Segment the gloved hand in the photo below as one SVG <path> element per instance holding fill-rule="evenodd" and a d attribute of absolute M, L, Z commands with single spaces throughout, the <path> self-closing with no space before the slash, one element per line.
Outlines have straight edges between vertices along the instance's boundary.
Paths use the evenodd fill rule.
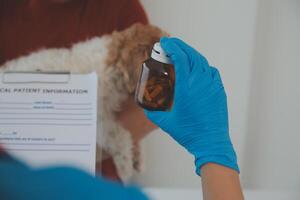
<path fill-rule="evenodd" d="M 146 200 L 147 198 L 135 187 L 126 188 L 116 183 L 110 182 L 106 180 L 98 178 L 95 178 L 79 170 L 65 167 L 49 168 L 38 170 L 31 169 L 22 163 L 17 161 L 6 155 L 0 155 L 0 194 L 1 199 L 10 200 L 46 200 L 61 199 L 80 200 L 84 199 L 89 200 Z"/>
<path fill-rule="evenodd" d="M 236 156 L 229 136 L 228 123 L 228 118 L 226 94 L 222 83 L 220 75 L 217 69 L 209 65 L 205 57 L 182 41 L 175 38 L 167 38 L 163 37 L 160 42 L 162 47 L 171 58 L 175 68 L 175 86 L 174 103 L 171 111 L 144 111 L 149 119 L 172 137 L 192 154 L 195 156 L 196 171 L 200 176 L 200 168 L 205 164 L 210 162 L 219 164 L 233 169 L 239 172 Z"/>

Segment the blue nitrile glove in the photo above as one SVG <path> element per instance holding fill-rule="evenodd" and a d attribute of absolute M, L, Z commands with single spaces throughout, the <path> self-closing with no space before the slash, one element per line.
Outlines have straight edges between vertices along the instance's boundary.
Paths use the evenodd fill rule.
<path fill-rule="evenodd" d="M 133 187 L 129 188 L 126 188 L 116 183 L 110 182 L 99 178 L 95 178 L 79 170 L 64 167 L 50 168 L 38 170 L 32 170 L 22 163 L 17 161 L 6 155 L 0 155 L 0 199 L 11 200 L 66 200 L 64 199 L 73 200 L 146 200 L 147 198 L 137 189 Z"/>
<path fill-rule="evenodd" d="M 233 169 L 239 172 L 236 155 L 229 136 L 228 123 L 228 116 L 226 95 L 219 72 L 216 68 L 209 66 L 207 59 L 194 49 L 179 39 L 173 38 L 167 38 L 163 37 L 160 42 L 162 47 L 170 57 L 175 67 L 175 91 L 173 108 L 169 111 L 145 111 L 148 118 L 173 138 L 195 156 L 196 173 L 200 174 L 200 168 L 205 164 L 210 162 L 219 164 Z"/>

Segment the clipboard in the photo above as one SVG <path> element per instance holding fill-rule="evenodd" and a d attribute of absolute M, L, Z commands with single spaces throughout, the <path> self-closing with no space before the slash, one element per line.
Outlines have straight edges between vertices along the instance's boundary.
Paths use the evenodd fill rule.
<path fill-rule="evenodd" d="M 87 74 L 71 74 L 70 72 L 14 71 L 7 71 L 0 74 L 0 145 L 9 153 L 33 167 L 45 167 L 61 165 L 65 166 L 69 166 L 81 169 L 91 174 L 95 175 L 96 156 L 97 112 L 97 94 L 98 78 L 95 72 Z M 73 89 L 80 89 L 86 91 L 85 93 L 69 93 Z M 34 92 L 19 90 L 20 88 L 31 89 L 39 89 Z M 57 90 L 61 91 L 60 93 L 52 92 Z"/>
<path fill-rule="evenodd" d="M 55 72 L 54 71 L 50 72 L 42 71 L 6 71 L 2 73 L 2 83 L 8 84 L 19 83 L 67 83 L 69 82 L 71 77 L 71 73 L 66 71 L 58 72 L 59 71 Z M 40 75 L 38 77 L 32 76 L 32 74 L 36 74 Z M 55 77 L 52 75 L 56 75 Z"/>

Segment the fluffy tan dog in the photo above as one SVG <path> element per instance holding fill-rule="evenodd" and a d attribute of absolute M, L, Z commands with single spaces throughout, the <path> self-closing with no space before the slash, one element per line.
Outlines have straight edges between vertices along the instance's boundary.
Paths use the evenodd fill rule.
<path fill-rule="evenodd" d="M 139 153 L 134 151 L 139 151 L 139 148 L 133 148 L 133 144 L 130 133 L 117 122 L 115 114 L 121 109 L 121 103 L 131 96 L 134 92 L 139 73 L 139 69 L 142 62 L 149 57 L 150 52 L 154 43 L 158 41 L 161 36 L 166 35 L 163 31 L 156 27 L 149 25 L 136 24 L 125 30 L 101 37 L 96 37 L 91 39 L 74 45 L 70 48 L 48 49 L 44 49 L 23 57 L 8 62 L 0 67 L 1 71 L 7 70 L 18 71 L 32 71 L 36 70 L 47 71 L 69 71 L 73 73 L 86 73 L 96 71 L 99 77 L 98 108 L 98 123 L 101 127 L 98 132 L 98 142 L 97 161 L 111 155 L 116 165 L 117 171 L 122 181 L 126 182 L 139 167 L 140 163 Z M 99 157 L 101 149 L 105 151 L 105 155 Z"/>

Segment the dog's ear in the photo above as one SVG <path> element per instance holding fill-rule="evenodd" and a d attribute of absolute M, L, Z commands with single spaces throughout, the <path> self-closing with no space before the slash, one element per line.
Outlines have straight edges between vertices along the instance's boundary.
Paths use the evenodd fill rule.
<path fill-rule="evenodd" d="M 150 56 L 151 50 L 155 42 L 158 42 L 162 36 L 167 36 L 168 34 L 157 27 L 151 25 L 135 24 L 125 30 L 120 32 L 114 32 L 112 35 L 112 39 L 108 47 L 108 56 L 106 61 L 107 65 L 111 67 L 115 67 L 121 72 L 124 83 L 128 93 L 133 95 L 139 75 L 142 63 Z"/>

